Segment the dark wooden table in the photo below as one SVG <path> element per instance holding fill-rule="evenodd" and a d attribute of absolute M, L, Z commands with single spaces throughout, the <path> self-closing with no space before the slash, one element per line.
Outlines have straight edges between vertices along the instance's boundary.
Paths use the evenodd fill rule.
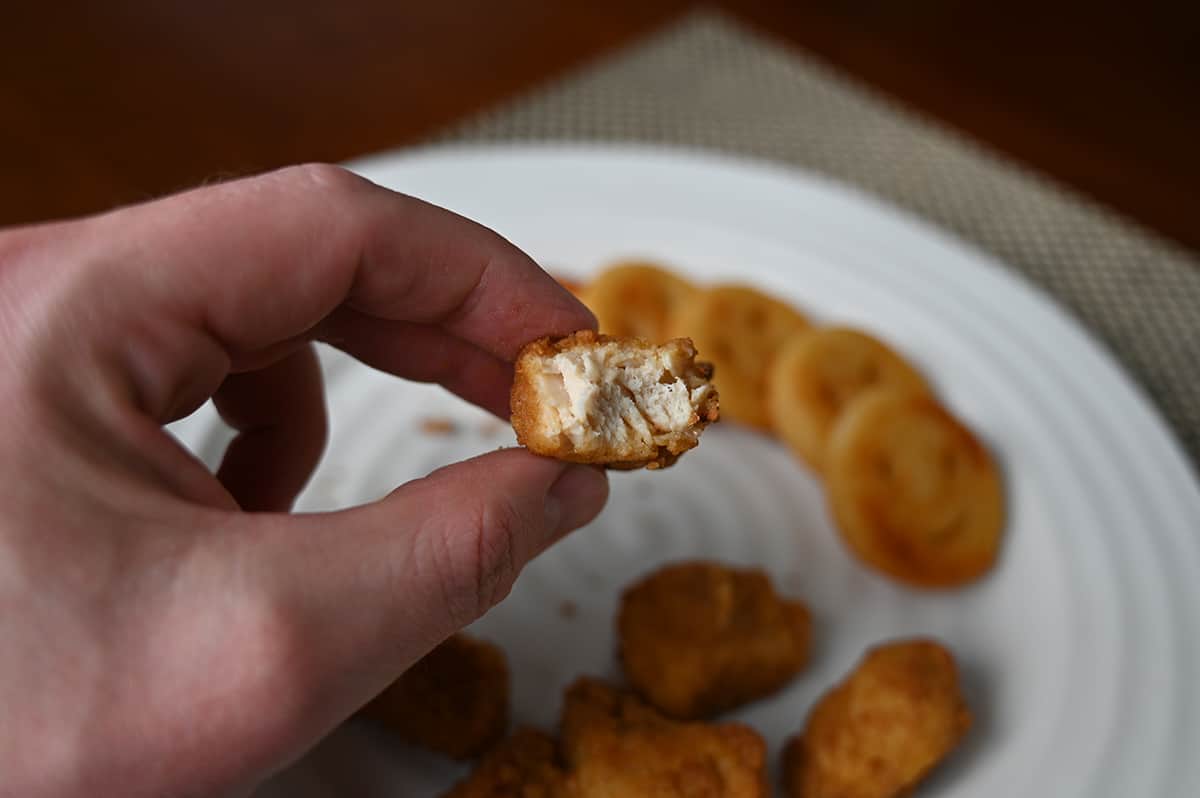
<path fill-rule="evenodd" d="M 186 2 L 174 0 L 45 3 L 19 0 L 0 11 L 0 225 L 83 213 L 153 196 L 209 179 L 313 159 L 334 161 L 419 140 L 440 127 L 585 62 L 672 20 L 698 4 L 685 0 L 444 0 L 440 2 L 282 0 Z M 875 86 L 1194 248 L 1200 249 L 1200 4 L 1193 2 L 1102 3 L 947 0 L 725 0 L 715 4 L 745 22 L 818 55 Z"/>

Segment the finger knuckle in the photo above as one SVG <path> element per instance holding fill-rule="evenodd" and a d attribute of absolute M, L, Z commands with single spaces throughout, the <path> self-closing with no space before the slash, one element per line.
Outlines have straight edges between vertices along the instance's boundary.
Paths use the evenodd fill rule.
<path fill-rule="evenodd" d="M 300 182 L 309 184 L 323 191 L 327 191 L 337 196 L 344 196 L 360 192 L 371 183 L 344 167 L 326 163 L 314 162 L 292 167 L 285 171 Z"/>
<path fill-rule="evenodd" d="M 303 727 L 311 710 L 312 697 L 317 693 L 320 669 L 314 653 L 320 648 L 307 639 L 306 626 L 299 614 L 287 603 L 268 595 L 248 599 L 241 611 L 241 621 L 237 635 L 241 639 L 235 647 L 238 700 L 246 706 L 268 707 L 270 711 L 257 714 L 255 726 L 264 733 L 264 739 L 275 739 L 277 730 Z"/>
<path fill-rule="evenodd" d="M 527 521 L 512 503 L 502 499 L 476 503 L 464 513 L 465 523 L 444 529 L 439 544 L 439 564 L 444 602 L 452 621 L 460 627 L 471 623 L 506 596 L 511 589 L 520 567 L 518 543 L 527 526 Z"/>
<path fill-rule="evenodd" d="M 518 543 L 528 532 L 529 522 L 511 502 L 501 499 L 487 504 L 478 533 L 478 573 L 481 613 L 497 603 L 507 595 L 519 571 Z"/>

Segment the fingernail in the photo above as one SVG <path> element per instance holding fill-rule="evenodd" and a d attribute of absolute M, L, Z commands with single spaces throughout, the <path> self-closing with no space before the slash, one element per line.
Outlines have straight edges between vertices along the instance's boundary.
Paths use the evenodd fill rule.
<path fill-rule="evenodd" d="M 598 467 L 575 464 L 567 467 L 548 491 L 545 504 L 546 526 L 555 539 L 589 522 L 601 511 L 608 496 L 608 484 L 605 471 Z"/>

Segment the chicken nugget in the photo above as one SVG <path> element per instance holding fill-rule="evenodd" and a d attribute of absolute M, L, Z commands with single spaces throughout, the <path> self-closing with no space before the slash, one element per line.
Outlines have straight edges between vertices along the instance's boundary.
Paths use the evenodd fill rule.
<path fill-rule="evenodd" d="M 811 712 L 803 732 L 790 740 L 785 749 L 783 767 L 786 792 L 794 798 L 898 798 L 905 795 L 960 742 L 973 721 L 959 688 L 957 668 L 951 652 L 932 640 L 893 641 L 871 649 L 843 682 L 820 699 Z"/>
<path fill-rule="evenodd" d="M 503 736 L 507 726 L 509 711 L 509 671 L 503 650 L 492 644 L 460 633 L 448 639 L 411 667 L 362 710 L 362 714 L 388 728 L 406 742 L 442 753 L 457 759 L 466 759 L 477 755 Z"/>
<path fill-rule="evenodd" d="M 754 569 L 735 569 L 711 562 L 686 562 L 666 566 L 632 586 L 623 595 L 617 621 L 621 663 L 629 683 L 647 701 L 666 715 L 687 720 L 710 716 L 767 695 L 785 686 L 808 660 L 811 629 L 810 614 L 802 603 L 779 598 L 765 572 Z"/>
<path fill-rule="evenodd" d="M 635 796 L 706 798 L 765 798 L 768 794 L 765 765 L 766 744 L 752 728 L 739 724 L 683 723 L 666 719 L 631 693 L 620 691 L 598 680 L 582 678 L 567 690 L 561 725 L 561 748 L 568 770 L 568 794 L 573 798 L 628 798 Z"/>
<path fill-rule="evenodd" d="M 469 776 L 444 794 L 444 798 L 565 798 L 565 775 L 558 762 L 555 740 L 548 735 L 533 729 L 522 728 L 487 752 Z"/>
<path fill-rule="evenodd" d="M 619 468 L 661 468 L 673 464 L 680 454 L 697 446 L 702 430 L 719 416 L 717 392 L 710 382 L 711 366 L 695 361 L 696 351 L 688 339 L 677 339 L 658 346 L 639 339 L 616 338 L 585 330 L 559 339 L 543 338 L 526 345 L 517 358 L 511 397 L 512 422 L 518 441 L 533 453 L 574 462 L 598 464 Z"/>
<path fill-rule="evenodd" d="M 982 577 L 995 564 L 1000 549 L 1005 517 L 1003 490 L 999 468 L 981 441 L 930 396 L 894 388 L 875 388 L 851 402 L 834 425 L 827 451 L 826 493 L 842 539 L 862 561 L 893 578 L 917 587 L 940 588 L 959 586 Z"/>

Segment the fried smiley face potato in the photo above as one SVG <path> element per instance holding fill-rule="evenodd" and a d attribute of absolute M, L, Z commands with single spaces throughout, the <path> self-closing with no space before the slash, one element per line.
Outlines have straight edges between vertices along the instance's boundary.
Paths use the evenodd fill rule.
<path fill-rule="evenodd" d="M 696 351 L 689 339 L 675 339 L 659 346 L 640 339 L 614 338 L 587 330 L 557 339 L 542 338 L 523 347 L 517 358 L 511 397 L 512 424 L 520 443 L 536 454 L 574 462 L 598 464 L 618 468 L 661 468 L 673 464 L 680 454 L 698 445 L 702 430 L 719 416 L 717 392 L 710 382 L 711 366 L 696 361 Z"/>
<path fill-rule="evenodd" d="M 717 386 L 722 395 L 723 409 L 729 419 L 762 429 L 770 427 L 765 397 L 766 373 L 778 349 L 791 334 L 809 327 L 807 320 L 795 309 L 752 288 L 738 285 L 719 285 L 699 292 L 680 307 L 673 320 L 674 335 L 690 335 L 696 345 L 715 366 Z"/>
<path fill-rule="evenodd" d="M 682 723 L 665 718 L 632 694 L 620 691 L 600 681 L 584 678 L 574 683 L 567 691 L 561 723 L 561 748 L 568 770 L 568 795 L 572 798 L 631 798 L 637 796 L 665 798 L 763 798 L 768 795 L 765 766 L 766 744 L 754 730 L 741 724 Z"/>
<path fill-rule="evenodd" d="M 843 408 L 866 390 L 886 386 L 917 393 L 929 393 L 928 385 L 916 369 L 890 347 L 871 335 L 848 327 L 821 327 L 794 335 L 782 347 L 771 366 L 768 378 L 768 405 L 774 429 L 787 446 L 818 472 L 824 472 L 827 442 L 832 428 Z"/>
<path fill-rule="evenodd" d="M 362 715 L 386 727 L 405 742 L 445 754 L 456 759 L 470 758 L 480 753 L 503 735 L 508 723 L 509 673 L 503 650 L 488 642 L 458 633 L 444 642 L 415 664 L 360 711 Z"/>
<path fill-rule="evenodd" d="M 555 740 L 542 732 L 527 728 L 522 728 L 487 752 L 470 775 L 445 794 L 443 798 L 565 798 L 565 774 L 559 764 Z"/>
<path fill-rule="evenodd" d="M 614 264 L 601 272 L 586 288 L 581 296 L 598 320 L 600 331 L 605 334 L 639 338 L 658 343 L 666 340 L 670 335 L 670 326 L 677 309 L 694 295 L 697 289 L 685 280 L 652 263 L 631 261 Z"/>
<path fill-rule="evenodd" d="M 863 562 L 902 582 L 918 587 L 939 588 L 958 586 L 979 578 L 992 567 L 998 556 L 1005 519 L 1003 489 L 999 469 L 983 443 L 930 396 L 889 389 L 875 389 L 852 402 L 835 425 L 828 449 L 825 490 L 842 539 Z"/>
<path fill-rule="evenodd" d="M 869 651 L 844 681 L 820 699 L 812 710 L 802 733 L 790 740 L 785 749 L 783 767 L 786 793 L 793 798 L 898 798 L 909 795 L 912 788 L 959 743 L 971 725 L 971 715 L 960 692 L 957 668 L 951 652 L 932 640 L 915 640 L 886 643 Z"/>
<path fill-rule="evenodd" d="M 669 717 L 693 720 L 717 714 L 779 690 L 799 672 L 808 660 L 811 624 L 809 612 L 801 602 L 784 600 L 776 594 L 767 575 L 759 570 L 731 568 L 712 562 L 686 562 L 667 566 L 632 586 L 623 595 L 617 621 L 621 663 L 629 684 L 647 701 Z"/>

